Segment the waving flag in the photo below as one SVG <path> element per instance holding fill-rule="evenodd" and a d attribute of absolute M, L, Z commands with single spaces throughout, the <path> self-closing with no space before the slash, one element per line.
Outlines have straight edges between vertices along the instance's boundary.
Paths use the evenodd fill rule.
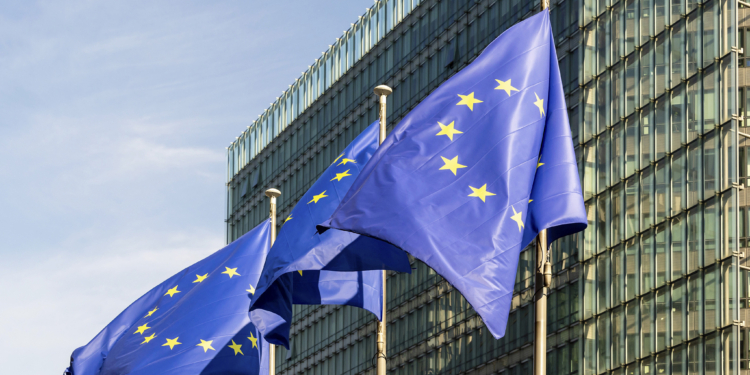
<path fill-rule="evenodd" d="M 548 11 L 542 11 L 508 30 L 490 44 L 475 61 L 438 88 L 399 123 L 354 182 L 338 208 L 323 226 L 379 238 L 397 246 L 423 261 L 457 288 L 471 304 L 496 338 L 504 336 L 520 251 L 543 229 L 548 229 L 549 243 L 560 237 L 583 230 L 587 223 Z"/>
<path fill-rule="evenodd" d="M 401 250 L 383 241 L 342 231 L 332 230 L 320 235 L 316 232 L 316 224 L 328 218 L 352 185 L 352 183 L 378 147 L 379 122 L 376 121 L 354 140 L 336 159 L 301 199 L 286 219 L 270 252 L 259 282 L 251 310 L 251 318 L 268 342 L 288 347 L 289 325 L 291 321 L 291 304 L 331 304 L 356 306 L 372 311 L 380 320 L 382 312 L 382 271 L 369 271 L 382 269 L 411 272 L 407 255 Z M 361 272 L 343 272 L 339 271 L 365 271 Z"/>
<path fill-rule="evenodd" d="M 88 344 L 74 351 L 68 372 L 73 375 L 136 374 L 210 374 L 214 373 L 253 374 L 268 374 L 267 345 L 250 321 L 248 311 L 252 295 L 269 248 L 270 240 L 270 221 L 267 220 L 224 248 L 173 276 L 144 295 L 126 309 Z"/>

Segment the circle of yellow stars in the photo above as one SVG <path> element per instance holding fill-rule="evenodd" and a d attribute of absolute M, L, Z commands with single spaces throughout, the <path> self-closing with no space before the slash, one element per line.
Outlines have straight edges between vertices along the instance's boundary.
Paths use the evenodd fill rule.
<path fill-rule="evenodd" d="M 451 158 L 441 156 L 444 165 L 439 168 L 439 170 L 447 170 L 457 176 L 459 169 L 468 167 L 458 162 L 459 156 L 457 155 Z M 456 121 L 452 121 L 447 125 L 441 122 L 436 123 L 441 130 L 435 136 L 447 136 L 452 143 L 455 134 L 463 134 L 463 132 L 456 128 Z M 460 99 L 456 106 L 466 106 L 473 112 L 474 106 L 485 102 L 475 97 L 474 91 L 467 95 L 457 94 Z M 483 184 L 481 187 L 477 188 L 470 185 L 471 192 L 467 197 L 475 197 L 486 203 L 486 198 L 497 195 L 487 190 L 487 184 Z M 511 79 L 504 80 L 495 79 L 498 85 L 495 89 L 503 91 L 510 97 L 513 92 L 520 92 L 520 90 L 512 85 Z M 520 233 L 524 229 L 523 212 L 516 211 L 515 207 L 511 206 L 513 213 L 510 217 L 517 225 Z M 544 104 L 544 100 L 542 100 L 535 91 L 535 101 L 532 103 L 538 108 L 541 118 L 545 117 Z M 538 168 L 544 165 L 540 156 L 536 166 Z M 532 202 L 531 198 L 528 203 Z"/>
<path fill-rule="evenodd" d="M 147 322 L 136 327 L 134 334 L 139 334 L 144 337 L 140 345 L 148 344 L 158 336 L 152 332 L 149 336 L 145 336 L 146 331 L 152 329 Z M 215 340 L 211 340 L 199 339 L 199 342 L 194 346 L 202 348 L 204 353 L 210 351 L 217 351 L 213 346 Z M 161 346 L 168 347 L 170 351 L 183 343 L 179 341 L 179 336 L 172 338 L 167 337 Z M 244 355 L 241 349 L 243 344 L 231 340 L 231 344 L 226 345 L 232 349 L 235 355 Z M 224 266 L 225 270 L 220 273 L 228 275 L 230 279 L 234 276 L 241 276 L 237 271 L 238 267 L 233 268 Z M 168 290 L 163 296 L 173 297 L 177 294 L 182 292 L 178 288 L 178 284 Z M 258 348 L 258 340 L 251 331 L 247 338 L 250 342 L 251 348 Z M 201 283 L 209 277 L 209 272 L 202 275 L 196 273 L 196 278 L 192 283 Z M 159 310 L 159 306 L 155 306 L 142 317 L 147 318 L 152 316 Z M 255 294 L 255 288 L 250 284 L 247 290 L 250 294 Z"/>

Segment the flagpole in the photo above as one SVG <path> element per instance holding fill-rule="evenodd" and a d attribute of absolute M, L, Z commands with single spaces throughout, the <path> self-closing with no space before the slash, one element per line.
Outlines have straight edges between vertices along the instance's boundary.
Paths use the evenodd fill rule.
<path fill-rule="evenodd" d="M 273 188 L 266 190 L 265 195 L 270 198 L 270 210 L 269 214 L 271 222 L 271 229 L 270 244 L 272 247 L 276 239 L 276 198 L 282 194 L 278 189 Z M 275 369 L 276 365 L 275 360 L 275 344 L 269 344 L 269 375 L 275 375 Z"/>
<path fill-rule="evenodd" d="M 386 316 L 387 311 L 386 304 L 386 283 L 387 273 L 384 269 L 382 272 L 382 317 L 380 322 L 378 322 L 377 335 L 377 375 L 386 375 L 387 358 L 386 353 L 386 327 L 387 323 Z M 374 88 L 374 92 L 379 98 L 379 146 L 384 142 L 386 135 L 386 104 L 387 96 L 392 93 L 392 89 L 385 85 L 380 85 Z"/>
<path fill-rule="evenodd" d="M 534 301 L 535 309 L 535 329 L 534 352 L 534 375 L 546 375 L 546 358 L 547 336 L 547 296 L 548 288 L 551 284 L 551 265 L 547 260 L 548 251 L 547 246 L 547 229 L 542 229 L 539 233 L 536 239 L 536 260 L 535 289 Z M 549 0 L 540 0 L 541 11 L 546 11 L 549 7 Z"/>

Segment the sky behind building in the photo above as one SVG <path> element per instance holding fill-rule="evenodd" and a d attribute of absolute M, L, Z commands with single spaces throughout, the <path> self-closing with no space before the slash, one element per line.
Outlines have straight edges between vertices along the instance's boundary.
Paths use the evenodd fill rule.
<path fill-rule="evenodd" d="M 225 147 L 370 6 L 372 1 L 197 2 L 32 2 L 11 0 L 0 3 L 0 232 L 0 364 L 7 373 L 56 373 L 63 370 L 73 349 L 84 344 L 133 301 L 166 278 L 224 246 L 226 160 Z"/>

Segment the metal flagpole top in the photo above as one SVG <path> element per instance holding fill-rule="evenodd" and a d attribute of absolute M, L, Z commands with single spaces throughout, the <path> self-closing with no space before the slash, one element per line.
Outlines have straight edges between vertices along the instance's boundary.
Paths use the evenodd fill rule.
<path fill-rule="evenodd" d="M 389 86 L 385 85 L 380 85 L 374 88 L 374 93 L 379 96 L 386 96 L 391 95 L 393 91 Z"/>
<path fill-rule="evenodd" d="M 281 194 L 281 193 L 278 189 L 272 188 L 267 190 L 266 189 L 265 195 L 268 197 L 275 198 L 280 196 Z"/>

